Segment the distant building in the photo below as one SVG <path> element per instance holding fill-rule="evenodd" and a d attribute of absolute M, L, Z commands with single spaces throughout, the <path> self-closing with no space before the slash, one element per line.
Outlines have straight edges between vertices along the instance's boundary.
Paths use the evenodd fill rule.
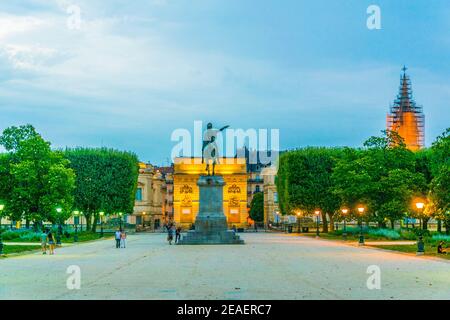
<path fill-rule="evenodd" d="M 173 182 L 173 176 L 174 168 L 173 163 L 171 166 L 159 167 L 155 167 L 156 171 L 161 173 L 164 182 L 162 190 L 163 196 L 162 195 L 163 201 L 163 207 L 162 209 L 164 214 L 163 217 L 165 222 L 173 220 L 173 213 L 174 215 L 173 206 L 174 193 Z"/>
<path fill-rule="evenodd" d="M 275 179 L 277 172 L 275 167 L 266 167 L 262 170 L 261 174 L 264 180 L 264 224 L 267 228 L 269 224 L 273 224 L 279 222 L 280 216 L 278 200 L 278 196 L 277 189 L 275 183 Z"/>
<path fill-rule="evenodd" d="M 387 130 L 396 131 L 404 140 L 407 148 L 413 151 L 421 149 L 424 147 L 425 118 L 422 107 L 416 104 L 412 96 L 412 91 L 410 78 L 406 73 L 407 68 L 404 66 L 401 78 L 399 92 L 396 99 L 390 109 L 390 112 L 387 116 Z"/>
<path fill-rule="evenodd" d="M 165 179 L 167 175 L 162 173 L 156 168 L 150 164 L 140 163 L 139 168 L 138 184 L 136 194 L 134 210 L 132 215 L 128 217 L 128 222 L 136 225 L 137 230 L 148 229 L 152 230 L 160 228 L 167 218 L 167 215 L 165 203 L 167 191 L 167 185 Z"/>
<path fill-rule="evenodd" d="M 258 151 L 250 150 L 245 147 L 237 152 L 238 155 L 243 154 L 245 158 L 246 162 L 246 169 L 248 178 L 247 183 L 247 194 L 248 206 L 249 208 L 252 200 L 253 200 L 253 196 L 257 193 L 264 192 L 264 179 L 262 173 L 263 169 L 271 166 L 271 163 L 262 163 Z M 270 150 L 267 156 L 270 157 Z"/>

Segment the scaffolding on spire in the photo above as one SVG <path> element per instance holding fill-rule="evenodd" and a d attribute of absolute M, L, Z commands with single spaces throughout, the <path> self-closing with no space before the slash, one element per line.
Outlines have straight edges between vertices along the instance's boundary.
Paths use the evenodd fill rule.
<path fill-rule="evenodd" d="M 405 65 L 402 69 L 403 74 L 401 75 L 399 93 L 390 108 L 390 112 L 387 116 L 387 130 L 396 131 L 405 141 L 406 147 L 411 150 L 415 151 L 423 148 L 425 144 L 424 138 L 425 118 L 422 106 L 416 104 L 413 98 L 412 93 L 411 81 L 409 76 L 405 73 L 407 69 Z"/>

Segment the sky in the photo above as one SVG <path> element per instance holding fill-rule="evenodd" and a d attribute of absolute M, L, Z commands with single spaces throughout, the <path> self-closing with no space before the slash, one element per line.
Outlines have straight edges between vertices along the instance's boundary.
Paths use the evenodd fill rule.
<path fill-rule="evenodd" d="M 360 146 L 370 136 L 379 135 L 386 125 L 386 114 L 398 91 L 401 69 L 405 64 L 412 81 L 414 99 L 423 106 L 426 118 L 426 145 L 430 145 L 450 124 L 450 6 L 447 0 L 314 0 L 107 0 L 9 0 L 0 2 L 0 129 L 30 123 L 56 148 L 81 146 L 92 147 L 108 147 L 135 152 L 141 160 L 167 166 L 175 142 L 171 141 L 171 133 L 180 128 L 192 131 L 196 120 L 243 129 L 279 129 L 281 150 L 307 146 Z M 381 11 L 381 30 L 370 30 L 367 26 L 369 5 L 377 5 Z"/>

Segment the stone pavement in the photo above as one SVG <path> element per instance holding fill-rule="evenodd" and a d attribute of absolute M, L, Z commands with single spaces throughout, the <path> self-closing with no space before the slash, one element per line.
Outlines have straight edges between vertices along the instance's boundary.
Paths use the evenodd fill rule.
<path fill-rule="evenodd" d="M 113 240 L 103 240 L 59 248 L 54 256 L 36 254 L 0 259 L 0 299 L 450 299 L 450 262 L 404 255 L 373 248 L 361 248 L 336 242 L 284 234 L 264 233 L 241 234 L 246 245 L 200 246 L 170 246 L 166 243 L 164 234 L 145 234 L 129 235 L 127 249 L 115 249 Z M 81 290 L 67 290 L 66 282 L 69 275 L 66 271 L 72 264 L 81 268 Z M 374 265 L 381 269 L 381 289 L 369 290 L 366 285 L 368 277 L 367 268 Z"/>

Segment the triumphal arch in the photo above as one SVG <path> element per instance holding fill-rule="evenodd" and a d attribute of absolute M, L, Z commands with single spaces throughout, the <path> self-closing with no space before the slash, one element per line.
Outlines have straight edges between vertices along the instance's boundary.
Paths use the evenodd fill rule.
<path fill-rule="evenodd" d="M 174 164 L 173 185 L 174 183 L 174 199 L 173 203 L 174 211 L 174 222 L 188 229 L 194 222 L 199 209 L 199 189 L 196 183 L 201 175 L 205 175 L 205 165 L 200 158 L 184 158 L 180 157 L 175 159 Z M 225 215 L 230 228 L 236 225 L 236 228 L 244 227 L 248 226 L 247 194 L 247 178 L 248 178 L 245 158 L 220 158 L 215 168 L 215 175 L 222 176 L 226 184 L 223 189 L 223 206 Z"/>

